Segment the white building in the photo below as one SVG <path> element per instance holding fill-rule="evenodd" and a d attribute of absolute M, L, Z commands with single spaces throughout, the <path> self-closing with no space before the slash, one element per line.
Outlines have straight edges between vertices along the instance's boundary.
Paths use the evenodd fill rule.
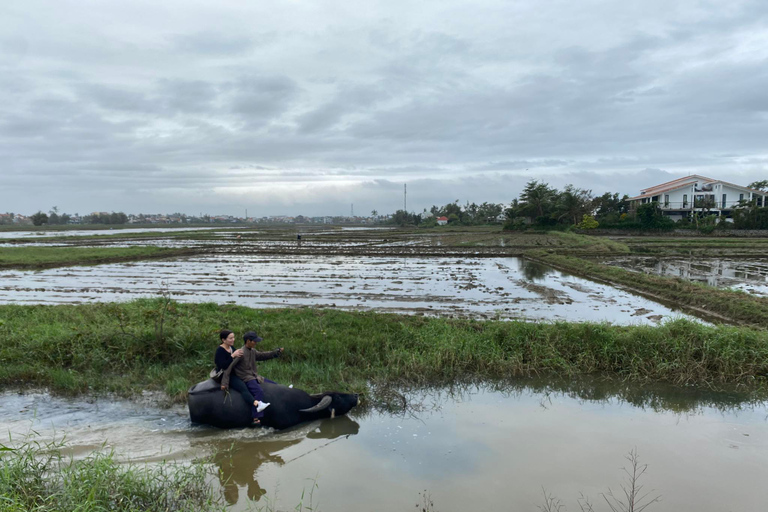
<path fill-rule="evenodd" d="M 692 212 L 700 212 L 704 211 L 721 216 L 729 217 L 733 209 L 753 202 L 759 206 L 768 206 L 767 193 L 734 184 L 697 175 L 692 175 L 645 189 L 637 196 L 629 199 L 631 209 L 635 209 L 641 204 L 657 202 L 662 212 L 673 220 L 677 220 L 690 216 Z"/>

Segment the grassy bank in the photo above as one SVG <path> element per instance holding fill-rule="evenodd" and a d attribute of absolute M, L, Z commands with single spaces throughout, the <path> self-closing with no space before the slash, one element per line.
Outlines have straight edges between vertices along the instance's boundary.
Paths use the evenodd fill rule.
<path fill-rule="evenodd" d="M 743 292 L 716 288 L 678 278 L 652 275 L 636 272 L 575 257 L 539 250 L 526 252 L 526 257 L 568 272 L 574 274 L 630 288 L 664 301 L 685 307 L 694 308 L 701 313 L 710 313 L 710 320 L 714 322 L 727 320 L 737 324 L 768 328 L 768 299 Z"/>
<path fill-rule="evenodd" d="M 197 253 L 195 249 L 182 248 L 138 247 L 115 248 L 47 247 L 0 247 L 0 268 L 31 269 L 51 268 L 60 266 L 83 265 L 122 262 L 182 256 Z"/>
<path fill-rule="evenodd" d="M 723 326 L 711 327 L 680 319 L 657 327 L 589 324 L 470 321 L 314 309 L 264 310 L 209 304 L 178 304 L 158 298 L 122 304 L 100 304 L 73 306 L 0 306 L 0 387 L 46 386 L 58 392 L 81 393 L 100 390 L 131 394 L 147 389 L 161 390 L 182 402 L 190 385 L 204 379 L 211 367 L 219 329 L 228 327 L 239 334 L 252 328 L 265 338 L 261 350 L 285 346 L 285 357 L 260 364 L 261 371 L 272 379 L 314 391 L 326 389 L 366 392 L 371 384 L 439 385 L 472 380 L 501 380 L 516 376 L 547 374 L 569 377 L 592 373 L 639 381 L 664 381 L 681 385 L 736 386 L 755 396 L 765 396 L 768 385 L 768 331 Z"/>
<path fill-rule="evenodd" d="M 205 468 L 200 465 L 186 465 L 178 463 L 147 466 L 119 463 L 112 453 L 96 453 L 83 460 L 72 461 L 62 455 L 63 444 L 51 443 L 43 444 L 31 439 L 13 450 L 0 445 L 0 459 L 2 466 L 0 473 L 0 510 L 9 512 L 44 511 L 56 512 L 87 511 L 139 511 L 158 512 L 179 511 L 200 512 L 225 510 L 220 499 L 208 484 Z"/>

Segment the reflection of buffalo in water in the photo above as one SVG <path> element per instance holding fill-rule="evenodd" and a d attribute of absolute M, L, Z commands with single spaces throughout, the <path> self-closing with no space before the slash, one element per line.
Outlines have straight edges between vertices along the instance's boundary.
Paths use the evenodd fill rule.
<path fill-rule="evenodd" d="M 338 418 L 321 420 L 291 432 L 289 438 L 281 435 L 269 436 L 253 439 L 202 439 L 198 443 L 214 450 L 213 463 L 219 468 L 218 475 L 225 499 L 231 506 L 238 502 L 241 487 L 246 487 L 248 498 L 257 502 L 266 491 L 259 486 L 255 478 L 256 472 L 262 464 L 269 463 L 281 465 L 291 462 L 283 459 L 279 453 L 308 439 L 325 439 L 332 440 L 359 433 L 359 424 L 348 417 L 344 416 Z M 305 436 L 301 434 L 311 429 Z M 199 444 L 194 440 L 192 444 Z"/>
<path fill-rule="evenodd" d="M 264 401 L 272 404 L 264 412 L 261 425 L 281 429 L 296 425 L 303 422 L 343 415 L 358 404 L 358 395 L 345 393 L 329 392 L 311 395 L 302 390 L 266 382 L 261 384 L 264 395 Z M 238 392 L 225 394 L 214 380 L 210 379 L 196 385 L 189 390 L 188 405 L 192 422 L 207 424 L 223 428 L 244 427 L 252 423 L 251 405 L 246 402 Z"/>

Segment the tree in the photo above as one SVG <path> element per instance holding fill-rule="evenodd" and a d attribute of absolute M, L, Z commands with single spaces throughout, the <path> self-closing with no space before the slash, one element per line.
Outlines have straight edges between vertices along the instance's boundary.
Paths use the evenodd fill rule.
<path fill-rule="evenodd" d="M 503 204 L 497 204 L 485 202 L 478 207 L 477 216 L 480 221 L 489 224 L 497 222 L 497 218 L 501 215 L 504 209 Z"/>
<path fill-rule="evenodd" d="M 598 219 L 603 219 L 609 216 L 613 218 L 617 219 L 623 214 L 629 212 L 629 197 L 626 195 L 620 198 L 618 193 L 610 194 L 611 193 L 606 193 L 601 196 L 596 197 L 593 201 L 593 209 Z"/>
<path fill-rule="evenodd" d="M 372 217 L 376 217 L 378 214 L 377 210 L 375 209 L 371 211 L 371 215 Z"/>
<path fill-rule="evenodd" d="M 549 215 L 551 212 L 553 200 L 555 198 L 557 191 L 551 188 L 545 183 L 540 183 L 535 180 L 528 182 L 520 195 L 520 202 L 521 212 L 525 215 L 532 218 L 541 218 Z"/>
<path fill-rule="evenodd" d="M 768 180 L 763 180 L 759 181 L 756 181 L 749 184 L 748 187 L 757 190 L 763 191 L 768 190 Z"/>
<path fill-rule="evenodd" d="M 404 210 L 397 210 L 391 219 L 390 222 L 400 226 L 404 227 L 408 225 L 416 225 L 420 224 L 421 220 L 421 215 L 411 214 Z"/>
<path fill-rule="evenodd" d="M 31 216 L 32 223 L 36 226 L 40 226 L 47 223 L 48 219 L 48 215 L 42 212 L 43 211 L 39 211 L 37 212 Z"/>
<path fill-rule="evenodd" d="M 577 228 L 582 229 L 594 229 L 598 227 L 599 223 L 595 219 L 595 218 L 587 214 L 584 214 L 580 223 L 576 225 Z"/>
<path fill-rule="evenodd" d="M 558 197 L 557 206 L 559 213 L 558 220 L 567 219 L 569 224 L 575 225 L 579 223 L 583 216 L 591 213 L 592 205 L 592 197 L 591 190 L 578 189 L 569 184 Z"/>
<path fill-rule="evenodd" d="M 637 208 L 637 218 L 642 228 L 647 229 L 669 229 L 674 226 L 674 222 L 663 214 L 659 206 L 658 202 L 652 202 L 648 203 L 642 204 Z"/>

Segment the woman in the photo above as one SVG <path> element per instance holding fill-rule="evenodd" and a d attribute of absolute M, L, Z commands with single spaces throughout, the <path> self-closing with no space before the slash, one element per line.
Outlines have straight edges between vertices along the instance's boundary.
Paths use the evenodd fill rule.
<path fill-rule="evenodd" d="M 221 345 L 216 349 L 215 356 L 215 364 L 217 371 L 227 371 L 234 358 L 242 357 L 243 353 L 242 349 L 233 350 L 235 338 L 234 332 L 228 330 L 221 330 L 220 335 Z M 242 380 L 233 373 L 230 377 L 229 386 L 240 393 L 246 402 L 258 407 L 259 403 Z M 259 424 L 255 420 L 253 424 Z"/>

